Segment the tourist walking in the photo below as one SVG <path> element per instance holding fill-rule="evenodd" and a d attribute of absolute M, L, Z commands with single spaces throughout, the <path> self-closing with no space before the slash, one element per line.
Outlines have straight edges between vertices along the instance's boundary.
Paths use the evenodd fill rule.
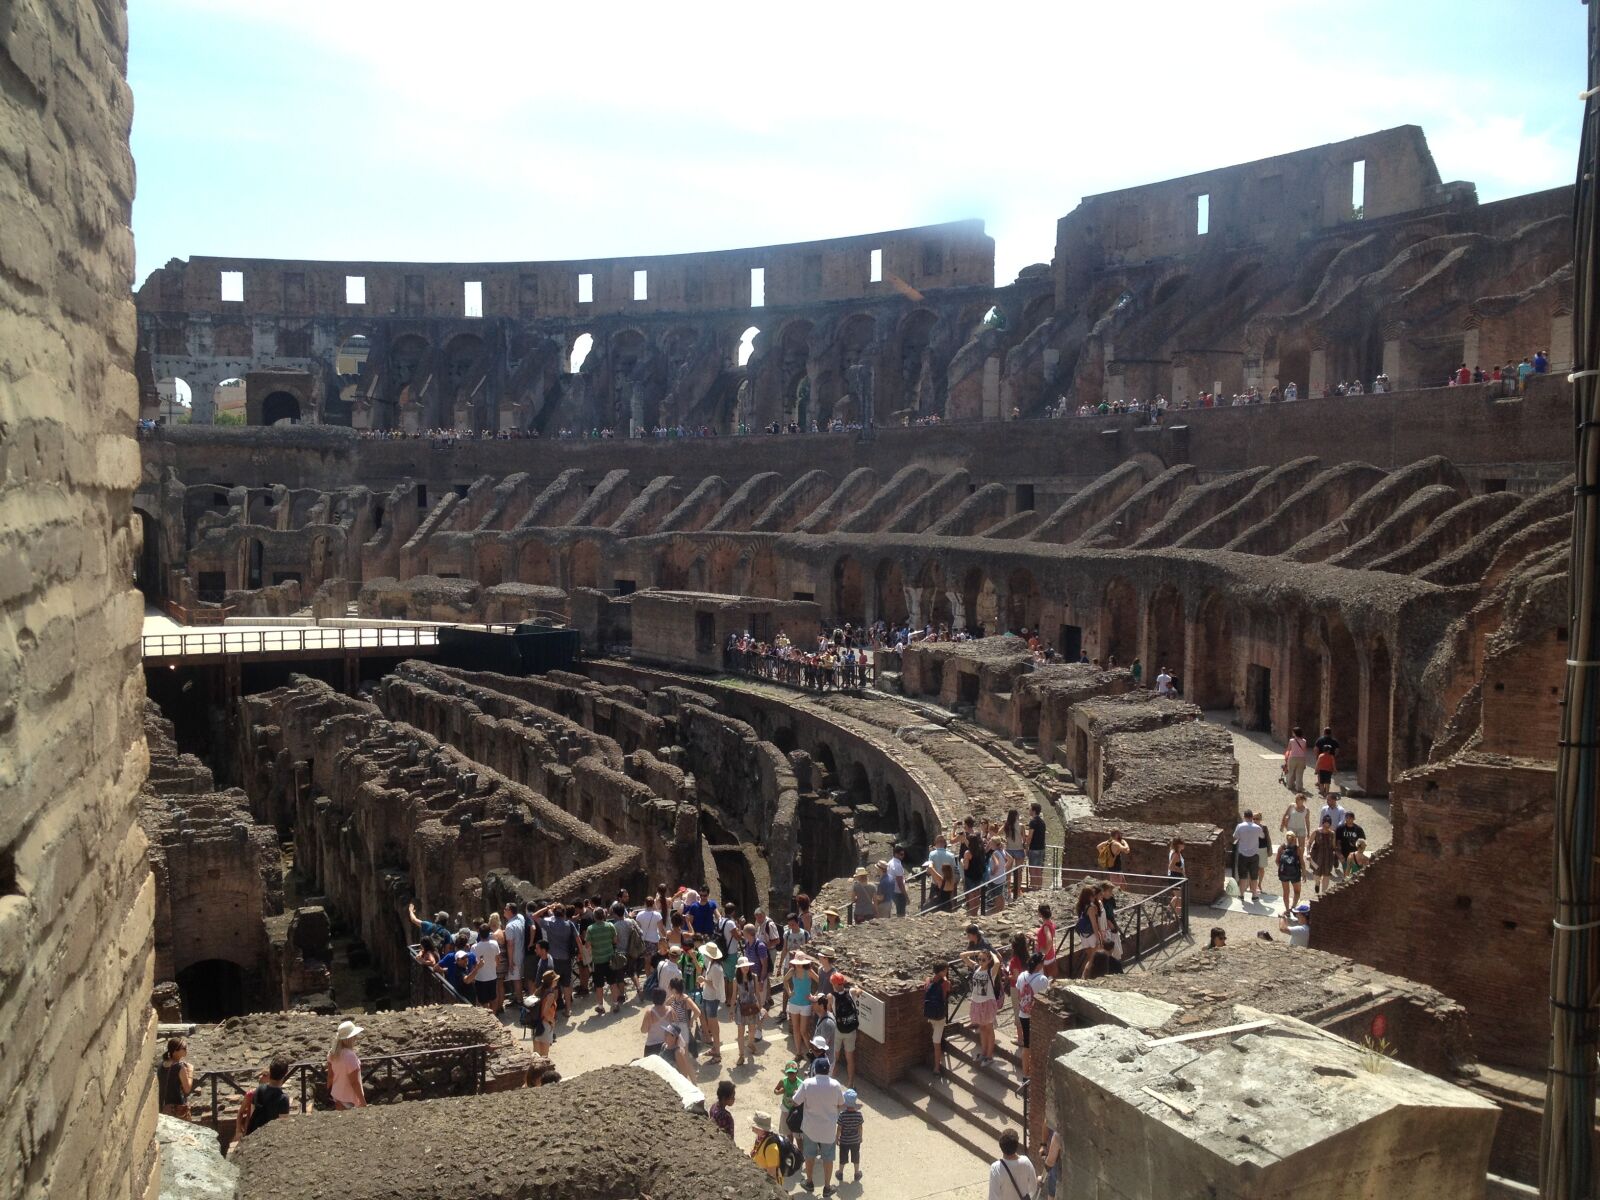
<path fill-rule="evenodd" d="M 1315 873 L 1315 893 L 1320 896 L 1326 890 L 1331 890 L 1333 873 L 1337 868 L 1339 860 L 1338 843 L 1332 818 L 1325 815 L 1313 838 L 1310 855 Z"/>
<path fill-rule="evenodd" d="M 357 1041 L 365 1030 L 347 1018 L 338 1027 L 327 1057 L 328 1087 L 336 1109 L 341 1110 L 363 1107 L 367 1105 L 361 1073 L 361 1064 L 355 1049 Z"/>
<path fill-rule="evenodd" d="M 187 1045 L 181 1038 L 168 1039 L 165 1053 L 159 1068 L 159 1098 L 160 1110 L 163 1114 L 189 1121 L 191 1113 L 188 1098 L 193 1089 L 193 1071 L 187 1060 Z"/>
<path fill-rule="evenodd" d="M 278 1055 L 259 1076 L 257 1086 L 244 1094 L 236 1117 L 235 1128 L 235 1143 L 277 1118 L 288 1115 L 291 1109 L 290 1099 L 284 1087 L 290 1068 L 289 1059 Z"/>
<path fill-rule="evenodd" d="M 1342 824 L 1336 826 L 1337 841 L 1342 864 L 1347 874 L 1354 874 L 1350 869 L 1351 860 L 1358 850 L 1365 850 L 1365 830 L 1357 821 L 1354 810 L 1346 810 Z"/>
<path fill-rule="evenodd" d="M 596 1015 L 605 1015 L 607 994 L 611 993 L 613 1009 L 620 1009 L 623 1002 L 623 976 L 616 969 L 616 927 L 605 912 L 596 910 L 595 918 L 588 927 L 585 940 L 589 955 L 591 978 L 596 1000 Z"/>
<path fill-rule="evenodd" d="M 797 1058 L 802 1057 L 810 1038 L 811 993 L 818 983 L 812 958 L 802 952 L 797 951 L 789 957 L 789 969 L 786 979 L 789 997 L 786 1010 L 789 1019 L 791 1048 Z"/>
<path fill-rule="evenodd" d="M 1295 726 L 1284 753 L 1284 780 L 1287 786 L 1292 792 L 1299 793 L 1303 790 L 1303 778 L 1309 752 L 1309 747 L 1300 727 Z"/>
<path fill-rule="evenodd" d="M 734 1013 L 738 1054 L 737 1066 L 742 1066 L 754 1060 L 754 1036 L 762 1015 L 762 1008 L 759 982 L 754 971 L 754 965 L 749 958 L 740 958 L 736 964 L 734 983 Z"/>
<path fill-rule="evenodd" d="M 1032 1163 L 1021 1155 L 1021 1142 L 1015 1131 L 1007 1130 L 999 1137 L 1000 1157 L 990 1166 L 988 1200 L 1029 1200 L 1037 1189 L 1039 1180 Z"/>
<path fill-rule="evenodd" d="M 802 1084 L 794 1095 L 794 1105 L 802 1110 L 800 1129 L 803 1140 L 802 1154 L 806 1171 L 805 1191 L 814 1191 L 816 1167 L 821 1162 L 822 1194 L 827 1197 L 833 1195 L 832 1178 L 836 1162 L 840 1114 L 844 1108 L 844 1088 L 832 1077 L 829 1063 L 820 1059 L 816 1065 L 816 1073 Z"/>
<path fill-rule="evenodd" d="M 1340 743 L 1333 735 L 1331 727 L 1324 727 L 1321 736 L 1314 742 L 1316 779 L 1319 794 L 1325 797 L 1331 787 L 1336 767 L 1336 761 Z"/>
<path fill-rule="evenodd" d="M 891 859 L 886 862 L 885 869 L 894 886 L 893 899 L 896 916 L 905 917 L 908 901 L 906 888 L 907 874 L 905 863 L 906 848 L 902 845 L 895 845 Z"/>
<path fill-rule="evenodd" d="M 856 1049 L 859 1030 L 859 1003 L 860 991 L 842 972 L 836 972 L 832 975 L 831 982 L 838 1053 L 843 1056 L 846 1066 L 846 1085 L 853 1088 L 856 1065 Z M 835 1059 L 835 1077 L 839 1075 Z"/>
<path fill-rule="evenodd" d="M 1267 840 L 1264 829 L 1255 821 L 1253 811 L 1246 809 L 1234 830 L 1232 840 L 1235 853 L 1235 873 L 1242 899 L 1247 885 L 1253 900 L 1259 901 L 1261 877 L 1260 852 Z"/>
<path fill-rule="evenodd" d="M 877 890 L 870 881 L 870 876 L 866 866 L 858 866 L 854 871 L 852 885 L 852 921 L 859 924 L 872 919 L 877 915 Z"/>
<path fill-rule="evenodd" d="M 1036 801 L 1030 804 L 1030 816 L 1027 827 L 1026 851 L 1028 864 L 1029 888 L 1037 890 L 1043 887 L 1047 830 L 1042 815 L 1042 806 Z"/>
<path fill-rule="evenodd" d="M 838 1121 L 839 1179 L 842 1184 L 845 1165 L 854 1165 L 853 1182 L 859 1183 L 862 1177 L 861 1155 L 864 1127 L 864 1115 L 861 1109 L 858 1095 L 852 1087 L 848 1087 L 843 1094 L 844 1107 L 840 1113 Z"/>
<path fill-rule="evenodd" d="M 1299 902 L 1304 864 L 1302 854 L 1302 845 L 1296 833 L 1292 830 L 1284 834 L 1284 840 L 1276 855 L 1277 874 L 1281 887 L 1286 911 Z"/>
<path fill-rule="evenodd" d="M 1296 791 L 1290 803 L 1286 808 L 1280 821 L 1280 831 L 1286 833 L 1291 831 L 1295 833 L 1303 846 L 1308 845 L 1314 828 L 1314 815 L 1307 802 L 1308 798 L 1303 791 Z"/>

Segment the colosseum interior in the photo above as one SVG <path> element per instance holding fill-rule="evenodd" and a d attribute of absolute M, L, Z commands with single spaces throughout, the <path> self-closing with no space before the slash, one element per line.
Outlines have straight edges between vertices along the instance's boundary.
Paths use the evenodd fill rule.
<path fill-rule="evenodd" d="M 472 1007 L 418 959 L 416 913 L 474 926 L 483 915 L 691 886 L 743 918 L 812 903 L 816 954 L 862 990 L 861 1036 L 849 1076 L 900 1153 L 975 1177 L 1001 1131 L 1095 1126 L 1064 1157 L 1072 1197 L 1156 1138 L 1140 1200 L 1180 1194 L 1179 1176 L 1238 1197 L 1298 1155 L 1368 1164 L 1339 1180 L 1309 1172 L 1286 1195 L 1533 1195 L 1548 1049 L 1556 755 L 1567 665 L 1573 340 L 1572 188 L 1481 204 L 1472 183 L 1442 180 L 1420 127 L 1406 127 L 1084 199 L 1057 223 L 1054 258 L 1000 284 L 980 220 L 803 243 L 656 257 L 458 265 L 191 257 L 154 270 L 127 306 L 93 305 L 76 278 L 128 283 L 131 161 L 97 183 L 115 229 L 30 204 L 35 258 L 0 256 L 0 305 L 29 369 L 0 376 L 0 433 L 18 415 L 1 492 L 20 496 L 1 563 L 0 778 L 24 800 L 0 823 L 0 919 L 13 935 L 0 1012 L 44 1052 L 0 1057 L 3 1195 L 170 1196 L 176 1162 L 228 1196 L 305 1195 L 304 1154 L 372 1161 L 345 1196 L 434 1196 L 412 1148 L 481 1128 L 547 1128 L 557 1150 L 532 1163 L 492 1150 L 461 1183 L 467 1196 L 776 1196 L 741 1147 L 783 1060 L 778 1026 L 751 1067 L 702 1059 L 698 1081 L 637 1057 L 637 997 L 619 1020 L 573 1008 L 544 1054 L 518 1011 Z M 985 1056 L 956 996 L 940 1075 L 922 1014 L 927 976 L 966 948 L 969 922 L 996 947 L 1033 933 L 1044 900 L 1067 931 L 1083 880 L 1111 880 L 1125 948 L 1113 966 L 1068 942 L 1027 1040 Z M 1256 903 L 1234 881 L 1233 826 L 1252 807 L 1279 841 L 1280 756 L 1295 727 L 1338 738 L 1334 791 L 1365 825 L 1371 862 L 1311 893 L 1308 944 L 1292 944 L 1272 878 Z M 925 863 L 937 838 L 1039 806 L 1047 863 L 1007 905 L 975 892 L 965 913 L 927 904 Z M 99 133 L 126 142 L 125 29 L 113 21 L 87 41 L 39 34 L 111 90 Z M 336 1018 L 364 1023 L 373 1113 L 336 1114 L 320 1071 Z M 1226 1054 L 1309 1089 L 1299 1114 L 1193 1084 Z M 234 1129 L 243 1090 L 275 1055 L 293 1060 L 294 1115 L 244 1139 Z M 185 1036 L 199 1084 L 184 1117 L 156 1112 L 157 1037 Z M 901 853 L 911 871 L 907 916 L 863 912 L 852 879 Z M 4 106 L 45 159 L 88 156 L 73 128 L 16 102 L 7 75 Z M 622 1153 L 582 1114 L 618 1105 L 648 1115 L 639 1153 Z M 743 1085 L 737 1149 L 703 1118 L 719 1076 Z M 849 649 L 848 666 L 775 664 L 765 646 Z M 64 416 L 12 380 L 54 369 L 50 392 L 80 398 Z M 221 387 L 244 388 L 246 427 L 209 423 Z M 196 398 L 192 423 L 159 419 L 178 380 Z M 1288 1121 L 1297 1131 L 1266 1163 L 1247 1147 Z M 7 44 L 34 94 L 64 86 Z M 1128 848 L 1112 869 L 1097 850 L 1114 830 Z M 1148 1054 L 1150 1087 L 1120 1069 Z"/>

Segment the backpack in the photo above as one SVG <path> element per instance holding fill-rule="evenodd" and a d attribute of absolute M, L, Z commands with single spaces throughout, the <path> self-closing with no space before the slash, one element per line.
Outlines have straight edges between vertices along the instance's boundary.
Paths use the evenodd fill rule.
<path fill-rule="evenodd" d="M 788 1137 L 776 1136 L 775 1139 L 778 1145 L 780 1160 L 780 1172 L 782 1177 L 786 1178 L 797 1173 L 803 1165 L 803 1160 L 799 1149 L 794 1140 Z"/>
<path fill-rule="evenodd" d="M 947 1015 L 945 990 L 943 984 L 937 980 L 932 980 L 925 990 L 923 1002 L 924 1017 L 933 1020 L 945 1020 Z"/>
<path fill-rule="evenodd" d="M 1109 840 L 1100 844 L 1097 849 L 1097 859 L 1100 869 L 1111 870 L 1117 858 Z"/>
<path fill-rule="evenodd" d="M 855 1032 L 859 1027 L 859 1016 L 857 1004 L 847 991 L 834 993 L 837 1029 L 842 1033 Z"/>

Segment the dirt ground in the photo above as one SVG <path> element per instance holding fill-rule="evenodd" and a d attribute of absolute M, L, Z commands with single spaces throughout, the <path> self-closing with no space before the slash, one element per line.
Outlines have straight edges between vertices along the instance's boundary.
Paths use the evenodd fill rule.
<path fill-rule="evenodd" d="M 234 1156 L 240 1171 L 239 1200 L 478 1200 L 747 1200 L 782 1193 L 706 1119 L 685 1113 L 669 1086 L 644 1071 L 621 1068 L 597 1071 L 553 1087 L 519 1089 L 511 1092 L 290 1117 L 270 1124 L 247 1139 Z"/>

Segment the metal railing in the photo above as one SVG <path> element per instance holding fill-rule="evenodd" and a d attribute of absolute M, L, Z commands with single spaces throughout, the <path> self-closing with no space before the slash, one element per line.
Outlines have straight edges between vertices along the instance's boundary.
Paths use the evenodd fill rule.
<path fill-rule="evenodd" d="M 452 985 L 443 973 L 421 960 L 421 943 L 408 945 L 410 964 L 412 1005 L 437 1004 L 475 1004 L 475 998 L 464 994 Z"/>
<path fill-rule="evenodd" d="M 723 655 L 724 668 L 730 672 L 804 691 L 822 693 L 832 691 L 860 692 L 871 687 L 875 679 L 875 668 L 868 655 L 864 656 L 852 667 L 842 664 L 830 666 L 809 663 L 797 658 L 783 658 L 775 654 L 762 654 L 725 647 Z"/>
<path fill-rule="evenodd" d="M 390 1104 L 406 1100 L 408 1090 L 421 1098 L 474 1094 L 483 1091 L 487 1080 L 488 1046 L 477 1044 L 372 1057 L 362 1060 L 361 1073 L 367 1104 Z M 221 1130 L 223 1121 L 235 1118 L 244 1093 L 259 1083 L 259 1067 L 232 1067 L 195 1071 L 191 1102 L 191 1119 Z M 326 1062 L 293 1063 L 282 1085 L 286 1092 L 299 1091 L 299 1112 L 335 1107 L 326 1080 Z M 192 1103 L 196 1095 L 205 1097 L 198 1107 Z"/>
<path fill-rule="evenodd" d="M 402 650 L 436 646 L 439 640 L 438 629 L 431 627 L 305 627 L 254 630 L 223 630 L 144 635 L 140 640 L 144 659 L 191 657 L 213 655 L 240 655 L 388 649 Z"/>

